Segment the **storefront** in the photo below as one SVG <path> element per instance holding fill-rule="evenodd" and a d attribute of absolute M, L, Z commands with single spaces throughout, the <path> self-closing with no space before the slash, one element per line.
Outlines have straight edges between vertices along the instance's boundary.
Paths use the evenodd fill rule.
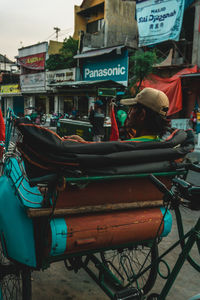
<path fill-rule="evenodd" d="M 58 131 L 61 135 L 72 134 L 78 134 L 81 136 L 87 135 L 89 122 L 88 119 L 90 108 L 94 106 L 95 99 L 100 99 L 103 103 L 103 109 L 106 115 L 105 122 L 105 128 L 110 127 L 110 103 L 111 99 L 123 94 L 128 84 L 128 51 L 124 46 L 110 48 L 92 51 L 75 56 L 75 58 L 79 60 L 78 64 L 80 67 L 82 81 L 68 82 L 61 82 L 49 84 L 49 87 L 53 88 L 55 93 L 58 95 L 59 109 L 58 111 L 62 113 L 67 113 L 70 115 L 69 107 L 77 109 L 77 126 L 74 120 L 73 125 L 65 120 L 61 120 Z M 84 131 L 84 124 L 85 124 L 86 128 Z M 78 123 L 80 121 L 85 123 L 81 123 Z"/>
<path fill-rule="evenodd" d="M 35 107 L 48 114 L 52 106 L 51 102 L 51 96 L 46 91 L 46 82 L 45 63 L 48 53 L 48 42 L 44 42 L 22 48 L 18 49 L 19 53 L 18 58 L 18 63 L 20 66 L 21 71 L 20 80 L 21 91 L 24 98 L 24 105 L 25 109 L 31 107 Z"/>
<path fill-rule="evenodd" d="M 52 71 L 46 71 L 46 91 L 48 95 L 53 95 L 53 100 L 52 104 L 50 108 L 50 113 L 68 113 L 72 110 L 75 105 L 76 107 L 74 96 L 69 94 L 64 91 L 60 91 L 57 87 L 68 82 L 75 82 L 75 81 L 77 77 L 77 68 L 67 68 L 69 69 L 64 69 Z"/>
<path fill-rule="evenodd" d="M 21 93 L 21 91 L 18 84 L 12 84 L 8 85 L 2 85 L 0 88 L 1 107 L 3 115 L 6 116 L 7 110 L 9 108 L 11 108 L 17 116 L 23 116 L 24 114 L 24 99 Z"/>
<path fill-rule="evenodd" d="M 114 97 L 116 97 L 118 93 L 123 93 L 124 87 L 119 83 L 110 80 L 106 81 L 89 82 L 84 81 L 72 83 L 66 83 L 61 87 L 59 84 L 60 95 L 65 94 L 66 98 L 71 96 L 71 105 L 73 104 L 75 109 L 77 110 L 77 116 L 74 120 L 71 114 L 69 119 L 61 119 L 58 125 L 57 132 L 62 136 L 66 135 L 77 134 L 90 141 L 92 137 L 92 127 L 89 122 L 88 118 L 90 107 L 94 107 L 94 102 L 97 97 L 102 100 L 103 104 L 103 110 L 106 116 L 104 125 L 106 134 L 106 140 L 108 137 L 111 124 L 110 121 L 110 100 Z M 63 96 L 59 96 L 60 99 Z M 69 113 L 66 110 L 65 113 Z"/>
<path fill-rule="evenodd" d="M 37 73 L 20 75 L 20 83 L 23 95 L 24 95 L 25 103 L 25 108 L 30 107 L 37 107 L 37 108 L 41 107 L 41 110 L 45 113 L 49 113 L 50 105 L 50 99 L 49 101 L 50 95 L 46 94 L 45 79 L 45 72 L 41 72 Z"/>

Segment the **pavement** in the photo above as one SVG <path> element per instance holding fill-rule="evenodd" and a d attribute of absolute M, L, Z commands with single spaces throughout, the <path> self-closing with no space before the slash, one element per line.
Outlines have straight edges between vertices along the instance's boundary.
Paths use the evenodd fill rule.
<path fill-rule="evenodd" d="M 200 163 L 200 147 L 197 145 L 196 145 L 194 150 L 193 152 L 188 154 L 187 157 L 190 158 L 191 161 L 195 163 L 196 162 Z"/>

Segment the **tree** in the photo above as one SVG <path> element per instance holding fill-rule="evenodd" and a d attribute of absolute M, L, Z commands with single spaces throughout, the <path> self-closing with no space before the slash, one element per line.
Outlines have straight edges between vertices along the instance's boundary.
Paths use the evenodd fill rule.
<path fill-rule="evenodd" d="M 51 55 L 50 55 L 48 60 L 46 62 L 46 69 L 51 70 L 49 71 L 61 69 L 65 68 L 65 63 L 62 55 L 58 54 L 53 54 Z"/>
<path fill-rule="evenodd" d="M 76 60 L 72 57 L 75 56 L 77 54 L 78 46 L 78 41 L 74 39 L 70 36 L 68 39 L 64 39 L 63 43 L 63 47 L 60 50 L 60 54 L 63 56 L 64 60 L 68 62 L 69 66 L 74 67 L 76 64 Z"/>
<path fill-rule="evenodd" d="M 149 51 L 143 52 L 145 51 L 138 50 L 131 56 L 129 62 L 130 62 L 129 75 L 130 81 L 129 79 L 129 84 L 127 92 L 130 96 L 131 93 L 132 95 L 131 90 L 136 92 L 134 93 L 137 94 L 140 89 L 141 84 L 144 79 L 150 74 L 153 73 L 153 66 L 159 62 L 159 60 L 157 56 L 155 51 Z"/>
<path fill-rule="evenodd" d="M 64 39 L 62 48 L 60 49 L 59 54 L 54 54 L 50 55 L 48 60 L 46 62 L 46 68 L 49 70 L 56 70 L 60 69 L 71 68 L 76 66 L 76 60 L 72 57 L 75 56 L 77 54 L 78 46 L 78 41 L 73 39 L 71 36 L 68 38 Z"/>

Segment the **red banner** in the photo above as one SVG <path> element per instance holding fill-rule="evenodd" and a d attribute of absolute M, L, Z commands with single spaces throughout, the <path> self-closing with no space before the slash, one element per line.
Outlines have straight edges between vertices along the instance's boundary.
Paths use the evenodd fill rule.
<path fill-rule="evenodd" d="M 24 57 L 17 58 L 20 65 L 24 67 L 29 69 L 40 70 L 44 70 L 45 66 L 45 52 L 41 53 L 40 53 Z"/>
<path fill-rule="evenodd" d="M 0 141 L 5 141 L 5 125 L 1 109 L 0 110 Z"/>
<path fill-rule="evenodd" d="M 108 140 L 113 141 L 118 141 L 119 137 L 119 132 L 115 116 L 114 106 L 112 104 L 111 111 L 111 128 L 110 139 Z"/>

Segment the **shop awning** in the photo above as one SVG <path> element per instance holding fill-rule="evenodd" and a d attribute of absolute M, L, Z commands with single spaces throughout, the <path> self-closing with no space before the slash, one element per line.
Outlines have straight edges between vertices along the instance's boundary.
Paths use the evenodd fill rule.
<path fill-rule="evenodd" d="M 91 87 L 110 87 L 123 88 L 124 90 L 124 85 L 121 84 L 112 80 L 100 80 L 96 81 L 84 81 L 64 82 L 52 83 L 47 86 L 58 88 L 62 88 L 63 87 L 67 88 L 67 87 L 76 89 L 77 88 L 86 87 L 90 86 Z"/>
<path fill-rule="evenodd" d="M 193 73 L 189 74 L 185 74 L 180 76 L 182 78 L 200 78 L 200 73 Z"/>
<path fill-rule="evenodd" d="M 168 115 L 172 115 L 182 110 L 182 93 L 181 78 L 185 77 L 186 76 L 197 76 L 198 73 L 197 66 L 195 66 L 191 68 L 187 68 L 183 69 L 171 77 L 169 78 L 163 78 L 156 75 L 152 74 L 146 79 L 142 81 L 141 89 L 145 88 L 146 87 L 150 87 L 163 91 L 168 96 L 169 100 L 169 108 Z"/>
<path fill-rule="evenodd" d="M 0 91 L 0 96 L 3 97 L 15 97 L 22 96 L 22 93 L 1 93 Z"/>
<path fill-rule="evenodd" d="M 126 46 L 116 46 L 114 47 L 106 48 L 95 50 L 89 51 L 79 54 L 75 55 L 74 58 L 77 59 L 83 58 L 92 57 L 108 54 L 115 50 L 120 51 L 122 51 L 120 50 Z"/>

